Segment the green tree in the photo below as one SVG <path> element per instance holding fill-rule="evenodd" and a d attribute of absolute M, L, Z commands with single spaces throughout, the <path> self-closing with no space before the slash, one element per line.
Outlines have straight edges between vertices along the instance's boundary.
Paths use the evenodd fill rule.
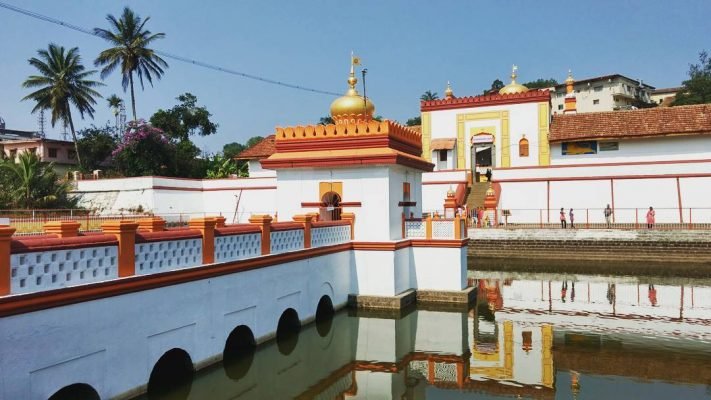
<path fill-rule="evenodd" d="M 24 88 L 39 88 L 21 100 L 34 100 L 36 104 L 32 111 L 51 110 L 51 124 L 54 128 L 57 121 L 61 121 L 66 126 L 70 127 L 79 166 L 81 169 L 82 163 L 70 106 L 73 105 L 83 119 L 85 114 L 93 119 L 95 97 L 102 97 L 94 88 L 104 84 L 89 79 L 96 71 L 87 71 L 83 65 L 76 46 L 66 51 L 64 47 L 54 44 L 50 44 L 47 50 L 38 50 L 38 57 L 29 58 L 29 64 L 37 69 L 41 75 L 30 75 L 23 83 Z"/>
<path fill-rule="evenodd" d="M 119 141 L 116 128 L 108 124 L 104 127 L 98 127 L 93 125 L 78 132 L 79 137 L 78 144 L 79 149 L 84 156 L 84 167 L 89 171 L 97 169 L 101 169 L 107 165 L 111 160 L 112 153 L 116 148 Z"/>
<path fill-rule="evenodd" d="M 524 83 L 523 85 L 530 89 L 543 89 L 553 87 L 559 84 L 558 83 L 554 78 L 544 79 L 540 78 L 536 80 Z"/>
<path fill-rule="evenodd" d="M 324 116 L 326 117 L 321 117 L 319 120 L 318 125 L 330 125 L 335 123 L 335 122 L 331 116 Z"/>
<path fill-rule="evenodd" d="M 416 126 L 421 125 L 421 117 L 419 116 L 408 119 L 406 122 L 406 126 Z"/>
<path fill-rule="evenodd" d="M 240 166 L 232 159 L 220 154 L 216 154 L 208 160 L 207 172 L 206 173 L 207 178 L 213 179 L 220 178 L 229 178 L 231 175 L 246 176 L 246 163 L 244 163 Z"/>
<path fill-rule="evenodd" d="M 134 73 L 138 78 L 142 89 L 144 89 L 144 77 L 153 87 L 153 78 L 160 79 L 164 73 L 164 69 L 168 68 L 168 64 L 149 47 L 155 40 L 165 38 L 165 33 L 154 33 L 144 28 L 151 17 L 143 19 L 126 6 L 119 20 L 109 13 L 106 18 L 110 25 L 110 29 L 94 28 L 94 34 L 108 41 L 113 47 L 103 50 L 94 62 L 96 66 L 103 66 L 101 73 L 102 80 L 120 66 L 122 78 L 122 85 L 124 92 L 130 87 L 133 120 L 137 120 L 134 87 Z"/>
<path fill-rule="evenodd" d="M 422 102 L 423 101 L 431 101 L 439 99 L 438 93 L 428 90 L 422 94 L 420 98 Z"/>
<path fill-rule="evenodd" d="M 699 64 L 691 64 L 688 73 L 689 79 L 685 80 L 681 90 L 676 94 L 675 99 L 672 104 L 674 106 L 711 103 L 711 58 L 706 51 L 702 51 L 699 55 Z"/>
<path fill-rule="evenodd" d="M 230 142 L 232 143 L 224 144 L 222 152 L 224 156 L 231 159 L 233 158 L 247 148 L 242 144 L 238 142 Z"/>
<path fill-rule="evenodd" d="M 10 206 L 21 208 L 71 208 L 76 206 L 76 200 L 69 197 L 70 185 L 66 182 L 61 182 L 53 167 L 53 163 L 42 163 L 37 155 L 33 152 L 23 152 L 17 158 L 17 162 L 6 159 L 0 160 L 0 168 L 3 172 L 4 177 L 2 181 L 3 189 L 7 191 Z"/>
<path fill-rule="evenodd" d="M 177 140 L 189 140 L 189 137 L 196 133 L 200 136 L 206 136 L 216 133 L 218 125 L 209 120 L 212 114 L 204 107 L 197 106 L 197 97 L 189 93 L 180 94 L 176 99 L 181 103 L 167 110 L 160 109 L 151 117 L 150 121 L 152 125 L 164 131 L 168 136 Z"/>
<path fill-rule="evenodd" d="M 483 94 L 489 94 L 496 93 L 505 86 L 503 82 L 499 79 L 495 79 L 492 83 L 490 89 L 485 90 L 484 89 Z"/>
<path fill-rule="evenodd" d="M 115 149 L 112 153 L 117 167 L 124 176 L 174 175 L 176 160 L 176 145 L 159 129 L 152 126 L 144 121 L 132 121 L 128 123 L 128 128 Z"/>

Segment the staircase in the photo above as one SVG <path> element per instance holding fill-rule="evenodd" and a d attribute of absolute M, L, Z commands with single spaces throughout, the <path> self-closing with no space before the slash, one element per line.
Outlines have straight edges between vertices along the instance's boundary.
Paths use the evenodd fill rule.
<path fill-rule="evenodd" d="M 489 186 L 489 182 L 474 182 L 471 186 L 469 194 L 467 200 L 467 209 L 472 210 L 478 207 L 483 207 L 486 194 L 486 192 Z"/>

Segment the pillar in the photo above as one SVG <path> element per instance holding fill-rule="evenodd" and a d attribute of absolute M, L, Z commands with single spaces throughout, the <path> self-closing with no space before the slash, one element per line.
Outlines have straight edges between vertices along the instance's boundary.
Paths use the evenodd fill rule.
<path fill-rule="evenodd" d="M 450 188 L 447 193 L 444 203 L 444 218 L 453 218 L 457 213 L 457 205 L 455 197 L 455 191 Z"/>
<path fill-rule="evenodd" d="M 270 254 L 270 250 L 271 230 L 272 217 L 268 215 L 259 215 L 254 215 L 249 218 L 249 223 L 255 224 L 259 226 L 261 231 L 261 254 L 266 255 Z"/>
<path fill-rule="evenodd" d="M 166 222 L 165 220 L 159 217 L 152 217 L 148 218 L 143 218 L 138 220 L 138 231 L 153 232 L 159 232 L 165 230 Z"/>
<path fill-rule="evenodd" d="M 311 248 L 312 241 L 311 240 L 311 232 L 312 222 L 313 216 L 306 214 L 308 215 L 297 215 L 292 218 L 296 222 L 301 223 L 304 229 L 304 243 L 303 248 Z"/>
<path fill-rule="evenodd" d="M 118 241 L 118 277 L 135 276 L 135 238 L 138 227 L 138 223 L 130 220 L 113 220 L 102 223 L 102 229 L 105 234 L 114 235 Z"/>
<path fill-rule="evenodd" d="M 453 225 L 454 223 L 454 238 L 457 239 L 462 239 L 462 231 L 461 226 L 462 222 L 462 218 L 461 216 L 457 214 L 454 218 Z"/>
<path fill-rule="evenodd" d="M 60 238 L 64 238 L 75 237 L 79 235 L 80 223 L 75 221 L 51 221 L 44 224 L 43 228 L 45 233 L 57 235 Z"/>
<path fill-rule="evenodd" d="M 11 268 L 10 261 L 12 236 L 16 229 L 9 226 L 0 226 L 0 296 L 9 295 L 11 291 Z"/>
<path fill-rule="evenodd" d="M 350 240 L 354 240 L 355 234 L 354 227 L 355 229 L 355 214 L 353 213 L 342 213 L 341 215 L 341 219 L 344 220 L 349 221 L 350 224 L 351 236 Z"/>
<path fill-rule="evenodd" d="M 425 223 L 425 235 L 426 239 L 432 239 L 432 217 L 430 213 L 426 218 Z"/>
<path fill-rule="evenodd" d="M 215 216 L 216 223 L 215 227 L 225 227 L 226 225 L 226 218 L 223 216 L 217 216 L 216 218 Z"/>
<path fill-rule="evenodd" d="M 204 218 L 191 219 L 188 224 L 191 229 L 195 229 L 200 231 L 202 236 L 202 246 L 203 264 L 210 264 L 214 263 L 215 251 L 214 243 L 215 241 L 214 237 L 216 222 L 215 218 L 209 217 L 202 217 Z"/>

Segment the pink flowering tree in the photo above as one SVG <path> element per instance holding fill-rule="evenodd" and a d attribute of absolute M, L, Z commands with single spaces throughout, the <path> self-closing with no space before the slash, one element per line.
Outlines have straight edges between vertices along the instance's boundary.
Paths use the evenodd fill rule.
<path fill-rule="evenodd" d="M 169 138 L 159 129 L 152 126 L 143 119 L 129 122 L 127 129 L 116 148 L 112 154 L 117 167 L 124 176 L 172 175 L 175 166 L 176 148 Z"/>

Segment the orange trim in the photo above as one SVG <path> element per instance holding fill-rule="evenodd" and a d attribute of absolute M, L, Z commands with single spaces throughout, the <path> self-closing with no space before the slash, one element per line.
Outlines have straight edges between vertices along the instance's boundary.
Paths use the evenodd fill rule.
<path fill-rule="evenodd" d="M 293 217 L 294 221 L 301 224 L 303 228 L 304 232 L 304 248 L 311 248 L 311 242 L 312 244 L 311 235 L 312 222 L 313 216 L 309 215 L 297 215 Z"/>
<path fill-rule="evenodd" d="M 64 250 L 116 245 L 119 244 L 113 235 L 108 235 L 103 233 L 93 234 L 93 235 L 64 238 L 60 238 L 55 235 L 50 237 L 34 238 L 20 238 L 11 240 L 11 254 L 19 254 L 33 252 Z"/>
<path fill-rule="evenodd" d="M 217 227 L 216 225 L 215 234 L 217 236 L 225 236 L 238 234 L 251 233 L 259 233 L 262 231 L 259 227 L 252 224 L 237 224 L 233 225 L 227 225 L 223 227 Z"/>
<path fill-rule="evenodd" d="M 81 224 L 75 221 L 51 221 L 44 224 L 43 229 L 45 233 L 50 234 L 54 234 L 61 238 L 77 237 L 79 235 L 79 231 Z"/>
<path fill-rule="evenodd" d="M 102 229 L 105 234 L 114 235 L 118 241 L 118 277 L 126 277 L 135 275 L 135 250 L 136 232 L 138 227 L 138 223 L 131 221 L 121 220 L 107 221 L 102 225 Z"/>
<path fill-rule="evenodd" d="M 11 274 L 10 261 L 12 236 L 16 229 L 8 226 L 0 226 L 0 296 L 10 295 L 11 289 Z"/>
<path fill-rule="evenodd" d="M 321 247 L 233 262 L 196 267 L 148 275 L 132 276 L 117 280 L 106 281 L 46 291 L 37 292 L 14 296 L 0 297 L 0 317 L 41 310 L 91 300 L 116 296 L 124 294 L 147 290 L 240 272 L 321 256 L 351 249 L 351 243 Z"/>
<path fill-rule="evenodd" d="M 470 238 L 465 238 L 463 239 L 449 239 L 445 240 L 439 239 L 435 240 L 421 239 L 411 239 L 411 247 L 423 247 L 446 248 L 458 248 L 467 247 Z"/>
<path fill-rule="evenodd" d="M 153 216 L 155 217 L 143 218 L 137 220 L 139 225 L 138 229 L 139 231 L 154 232 L 159 232 L 165 230 L 166 222 L 163 218 L 157 217 Z"/>
<path fill-rule="evenodd" d="M 202 236 L 199 230 L 191 227 L 182 229 L 168 230 L 156 232 L 136 232 L 136 236 L 135 243 L 147 243 L 164 241 L 177 240 L 201 238 Z"/>
<path fill-rule="evenodd" d="M 215 228 L 217 221 L 213 218 L 200 218 L 196 219 L 189 220 L 189 228 L 197 230 L 201 233 L 202 245 L 203 264 L 211 264 L 214 262 L 215 250 L 214 246 Z"/>
<path fill-rule="evenodd" d="M 396 242 L 353 242 L 352 246 L 353 250 L 370 251 L 393 251 L 403 249 L 411 246 L 411 240 L 403 240 Z"/>
<path fill-rule="evenodd" d="M 465 97 L 456 97 L 430 101 L 421 101 L 421 111 L 432 111 L 489 106 L 493 105 L 510 104 L 517 104 L 533 102 L 543 102 L 550 103 L 550 95 L 548 90 L 533 90 L 523 93 L 501 95 L 501 94 L 484 95 Z"/>
<path fill-rule="evenodd" d="M 301 223 L 295 222 L 286 221 L 284 222 L 273 222 L 271 225 L 271 230 L 272 232 L 277 231 L 281 231 L 294 230 L 303 229 L 303 225 Z"/>
<path fill-rule="evenodd" d="M 260 228 L 261 234 L 261 255 L 269 255 L 271 248 L 270 242 L 271 238 L 271 224 L 272 220 L 271 216 L 267 215 L 254 215 L 249 218 L 249 222 L 256 225 Z"/>
<path fill-rule="evenodd" d="M 350 223 L 347 219 L 343 218 L 343 214 L 353 214 L 351 213 L 344 213 L 340 216 L 344 219 L 340 220 L 328 221 L 314 221 L 312 224 L 314 228 L 323 227 L 336 226 L 349 225 Z"/>
<path fill-rule="evenodd" d="M 422 159 L 400 154 L 377 154 L 375 155 L 362 155 L 338 156 L 315 158 L 266 159 L 262 161 L 262 167 L 269 169 L 300 168 L 312 168 L 343 167 L 365 165 L 401 165 L 410 167 L 428 172 L 433 170 L 434 165 Z"/>
<path fill-rule="evenodd" d="M 429 181 L 427 182 L 422 182 L 422 185 L 441 185 L 448 184 L 446 185 L 458 184 L 456 185 L 463 184 L 467 185 L 467 181 Z"/>
<path fill-rule="evenodd" d="M 325 207 L 326 207 L 326 203 L 322 202 L 302 202 L 301 205 L 302 208 Z M 340 207 L 361 207 L 363 203 L 359 202 L 340 202 Z"/>
<path fill-rule="evenodd" d="M 677 160 L 655 161 L 626 162 L 608 163 L 595 163 L 560 165 L 537 166 L 515 167 L 495 168 L 494 171 L 505 170 L 543 169 L 567 168 L 572 167 L 585 167 L 608 166 L 622 166 L 645 165 L 660 165 L 677 164 L 700 163 L 711 163 L 711 159 L 698 159 L 694 160 Z"/>
<path fill-rule="evenodd" d="M 280 140 L 276 142 L 276 151 L 281 153 L 309 151 L 315 148 L 322 149 L 335 149 L 339 150 L 352 149 L 377 148 L 389 148 L 413 155 L 418 156 L 422 153 L 420 142 L 405 141 L 392 137 L 387 134 L 378 134 L 378 135 L 359 137 L 352 137 L 345 141 L 342 137 L 330 138 Z"/>

